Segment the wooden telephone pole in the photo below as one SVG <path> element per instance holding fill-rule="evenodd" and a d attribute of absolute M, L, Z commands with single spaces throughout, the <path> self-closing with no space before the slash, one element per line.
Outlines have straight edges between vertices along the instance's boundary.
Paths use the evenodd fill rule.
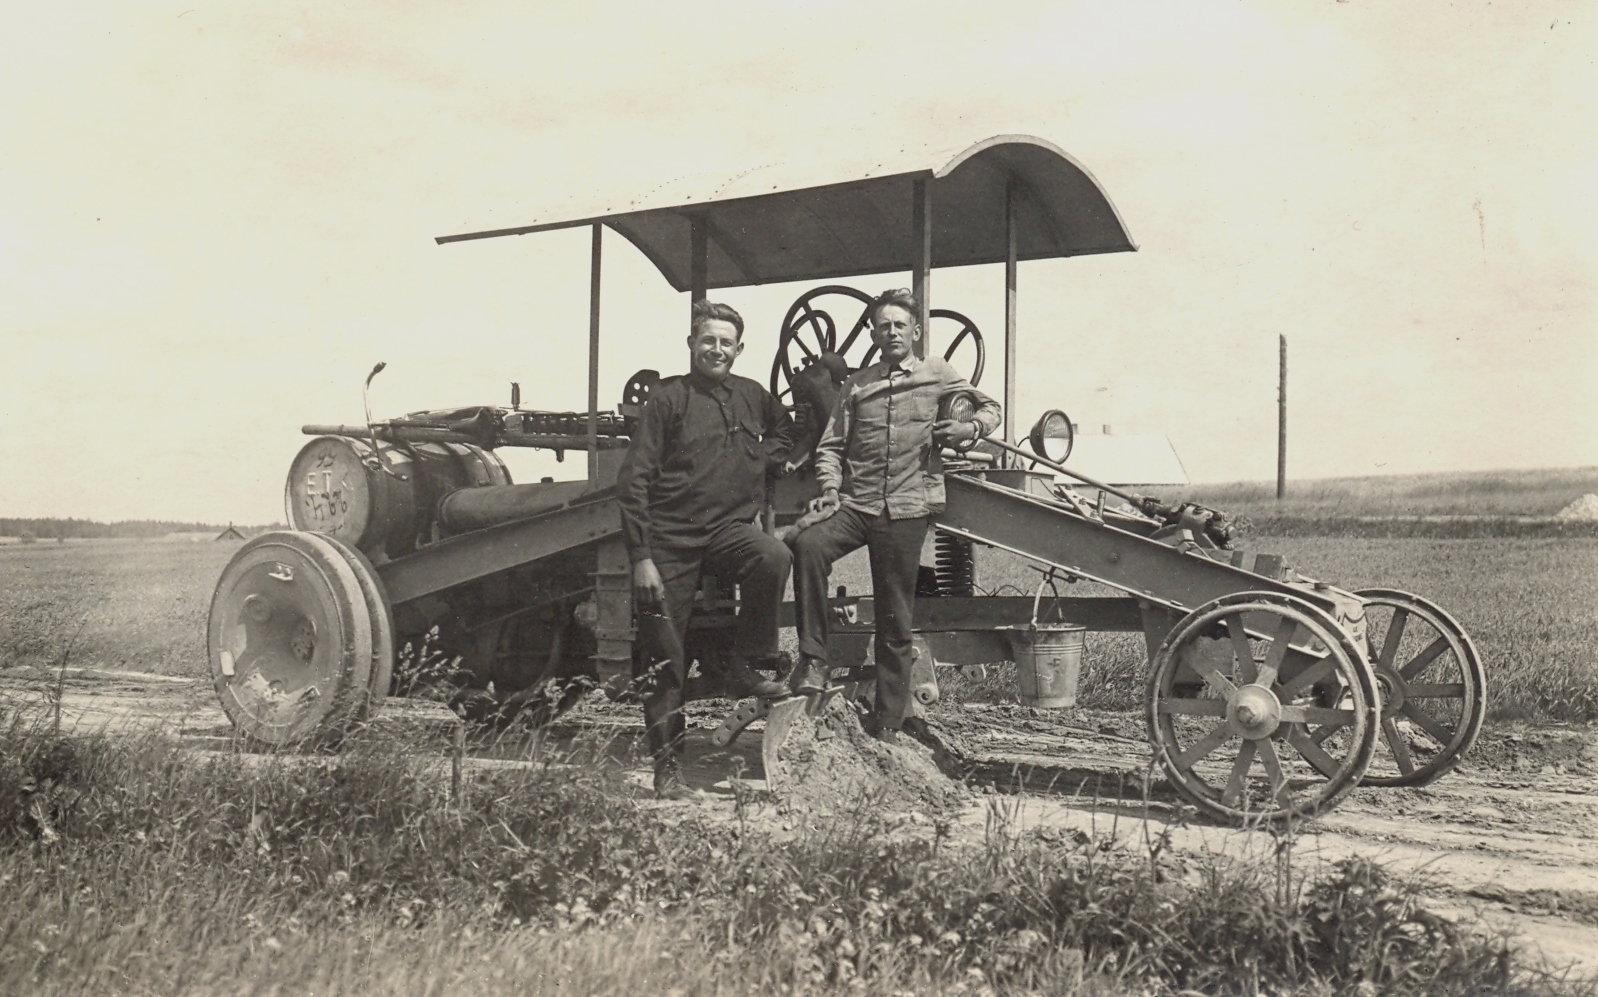
<path fill-rule="evenodd" d="M 1280 335 L 1279 340 L 1279 377 L 1277 469 L 1276 498 L 1279 502 L 1285 498 L 1287 439 L 1287 345 L 1285 335 Z"/>

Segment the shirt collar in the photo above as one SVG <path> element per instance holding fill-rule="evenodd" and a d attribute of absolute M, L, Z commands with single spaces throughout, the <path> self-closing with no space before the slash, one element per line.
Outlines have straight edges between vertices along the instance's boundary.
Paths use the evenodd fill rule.
<path fill-rule="evenodd" d="M 914 373 L 924 361 L 912 352 L 896 364 L 890 365 L 885 361 L 879 361 L 883 366 L 884 373 L 889 376 L 896 370 L 901 370 L 907 373 Z"/>
<path fill-rule="evenodd" d="M 715 394 L 724 394 L 730 391 L 730 386 L 729 382 L 731 375 L 719 382 L 704 375 L 697 370 L 691 368 L 687 376 L 688 383 L 702 391 Z"/>

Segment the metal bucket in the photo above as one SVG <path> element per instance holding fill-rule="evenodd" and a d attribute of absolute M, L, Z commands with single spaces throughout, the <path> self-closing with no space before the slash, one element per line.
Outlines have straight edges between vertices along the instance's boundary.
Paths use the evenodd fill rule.
<path fill-rule="evenodd" d="M 1020 701 L 1023 705 L 1040 708 L 1068 708 L 1076 704 L 1086 627 L 1067 623 L 1039 623 L 1038 613 L 1043 587 L 1052 584 L 1052 577 L 1045 577 L 1034 599 L 1032 621 L 1026 626 L 1005 627 L 1018 673 Z"/>

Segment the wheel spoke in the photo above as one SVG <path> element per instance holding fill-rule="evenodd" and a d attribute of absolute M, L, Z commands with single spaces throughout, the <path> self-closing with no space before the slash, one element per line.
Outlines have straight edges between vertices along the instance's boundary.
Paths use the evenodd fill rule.
<path fill-rule="evenodd" d="M 1159 713 L 1164 714 L 1222 717 L 1226 715 L 1227 705 L 1225 701 L 1217 699 L 1168 698 L 1159 700 Z"/>
<path fill-rule="evenodd" d="M 1445 651 L 1449 649 L 1449 642 L 1446 636 L 1440 636 L 1399 670 L 1399 674 L 1407 681 L 1412 680 L 1417 677 L 1437 658 Z"/>
<path fill-rule="evenodd" d="M 1287 737 L 1289 742 L 1301 756 L 1323 775 L 1329 779 L 1335 776 L 1339 767 L 1337 761 L 1321 747 L 1320 743 L 1300 727 L 1295 726 L 1288 729 Z"/>
<path fill-rule="evenodd" d="M 1237 669 L 1236 674 L 1241 682 L 1247 683 L 1255 681 L 1256 669 L 1251 645 L 1245 629 L 1242 614 L 1238 613 L 1226 618 L 1225 622 L 1232 642 L 1234 655 L 1237 661 Z"/>
<path fill-rule="evenodd" d="M 811 307 L 807 300 L 804 305 L 806 322 L 814 328 L 818 342 L 818 346 L 822 352 L 827 352 L 831 344 L 829 333 L 834 332 L 830 318 L 825 312 L 818 312 Z M 812 356 L 807 348 L 806 351 L 807 356 Z M 794 340 L 798 341 L 799 336 L 795 335 Z M 801 340 L 800 347 L 805 349 Z"/>
<path fill-rule="evenodd" d="M 1280 721 L 1321 725 L 1332 725 L 1343 726 L 1353 722 L 1354 712 L 1350 710 L 1304 705 L 1285 704 L 1281 706 Z"/>
<path fill-rule="evenodd" d="M 1221 798 L 1222 806 L 1236 807 L 1245 784 L 1247 773 L 1251 765 L 1255 751 L 1255 741 L 1244 739 L 1240 747 L 1232 768 L 1226 787 Z"/>
<path fill-rule="evenodd" d="M 1223 719 L 1213 727 L 1207 734 L 1181 754 L 1175 761 L 1176 768 L 1186 771 L 1199 761 L 1211 754 L 1233 736 L 1230 724 Z"/>
<path fill-rule="evenodd" d="M 1397 727 L 1393 718 L 1389 716 L 1383 718 L 1381 722 L 1382 731 L 1401 773 L 1406 776 L 1410 775 L 1414 772 L 1416 767 L 1407 741 Z"/>
<path fill-rule="evenodd" d="M 1345 727 L 1350 726 L 1353 722 L 1353 715 L 1351 711 L 1346 717 L 1326 724 L 1307 735 L 1308 739 L 1317 744 L 1322 744 L 1333 734 Z"/>
<path fill-rule="evenodd" d="M 1321 659 L 1281 685 L 1278 695 L 1283 698 L 1290 698 L 1300 691 L 1330 676 L 1336 671 L 1337 662 L 1329 656 Z"/>
<path fill-rule="evenodd" d="M 1432 716 L 1412 702 L 1405 702 L 1401 708 L 1401 712 L 1424 730 L 1441 745 L 1446 746 L 1453 739 L 1453 732 L 1448 730 Z"/>
<path fill-rule="evenodd" d="M 1235 696 L 1237 688 L 1229 678 L 1220 672 L 1219 668 L 1213 662 L 1199 657 L 1197 661 L 1190 663 L 1192 668 L 1203 677 L 1219 695 L 1228 700 Z"/>
<path fill-rule="evenodd" d="M 1398 649 L 1409 614 L 1403 607 L 1397 607 L 1394 611 L 1386 636 L 1385 642 L 1377 663 L 1385 667 L 1391 668 Z"/>
<path fill-rule="evenodd" d="M 1268 688 L 1275 684 L 1276 678 L 1291 646 L 1291 640 L 1298 630 L 1299 623 L 1291 617 L 1283 616 L 1278 622 L 1277 631 L 1273 639 L 1265 660 L 1255 681 Z"/>
<path fill-rule="evenodd" d="M 1292 795 L 1284 772 L 1272 742 L 1267 738 L 1256 742 L 1260 757 L 1270 779 L 1274 796 L 1279 806 L 1290 810 L 1292 803 Z"/>
<path fill-rule="evenodd" d="M 1466 687 L 1464 683 L 1422 683 L 1408 686 L 1406 693 L 1406 698 L 1464 698 Z"/>

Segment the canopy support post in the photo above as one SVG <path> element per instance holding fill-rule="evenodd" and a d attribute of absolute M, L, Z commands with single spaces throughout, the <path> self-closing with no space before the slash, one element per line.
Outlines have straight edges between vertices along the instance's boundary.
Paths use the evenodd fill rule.
<path fill-rule="evenodd" d="M 915 351 L 918 357 L 925 358 L 930 350 L 930 305 L 929 300 L 932 263 L 932 211 L 930 185 L 925 177 L 913 181 L 912 235 L 915 252 L 915 266 L 912 279 L 912 292 L 919 304 L 919 313 L 915 317 L 922 331 L 922 336 Z"/>
<path fill-rule="evenodd" d="M 708 222 L 702 214 L 695 214 L 690 217 L 690 285 L 691 305 L 706 299 L 708 279 Z"/>
<path fill-rule="evenodd" d="M 1003 437 L 1006 443 L 1016 444 L 1014 414 L 1017 371 L 1017 276 L 1018 240 L 1016 210 L 1016 182 L 1012 179 L 1007 183 L 1005 204 L 1006 216 L 1005 307 L 1003 408 Z M 1014 458 L 1006 453 L 1006 464 L 1015 464 Z"/>
<path fill-rule="evenodd" d="M 591 254 L 587 423 L 587 473 L 591 488 L 597 484 L 599 455 L 598 440 L 599 353 L 601 278 L 602 223 L 595 222 L 592 226 Z"/>

